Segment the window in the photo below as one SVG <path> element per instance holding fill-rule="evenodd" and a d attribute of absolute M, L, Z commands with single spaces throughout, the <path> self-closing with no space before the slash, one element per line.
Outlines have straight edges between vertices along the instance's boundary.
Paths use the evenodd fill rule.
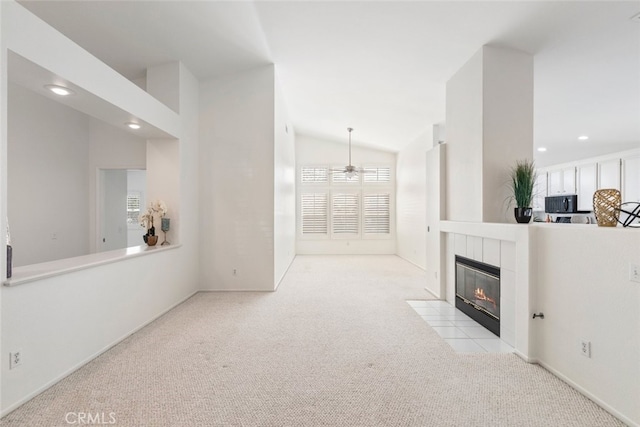
<path fill-rule="evenodd" d="M 139 192 L 133 192 L 127 194 L 127 225 L 137 225 L 139 220 L 141 203 L 141 196 Z"/>
<path fill-rule="evenodd" d="M 363 211 L 364 219 L 364 234 L 390 234 L 390 194 L 386 194 L 364 194 L 364 207 Z"/>
<path fill-rule="evenodd" d="M 391 179 L 391 169 L 388 167 L 365 167 L 363 177 L 364 175 L 364 183 L 390 183 Z"/>
<path fill-rule="evenodd" d="M 306 165 L 299 168 L 297 192 L 297 213 L 298 235 L 305 240 L 317 240 L 390 239 L 394 233 L 393 215 L 394 185 L 392 167 L 385 165 L 373 165 L 365 166 L 363 171 L 350 178 L 343 173 L 341 167 L 334 167 L 327 165 Z"/>
<path fill-rule="evenodd" d="M 355 193 L 337 193 L 332 195 L 332 235 L 348 237 L 359 234 L 359 219 L 360 215 L 359 204 L 359 194 Z"/>
<path fill-rule="evenodd" d="M 327 219 L 327 193 L 305 193 L 301 195 L 301 208 L 302 230 L 302 235 L 327 235 L 328 230 Z"/>
<path fill-rule="evenodd" d="M 324 167 L 301 167 L 301 182 L 305 184 L 314 183 L 327 183 L 328 179 L 328 168 Z"/>

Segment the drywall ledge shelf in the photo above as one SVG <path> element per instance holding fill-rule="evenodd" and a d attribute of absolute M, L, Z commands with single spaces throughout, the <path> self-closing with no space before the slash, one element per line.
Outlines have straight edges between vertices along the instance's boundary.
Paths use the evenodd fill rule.
<path fill-rule="evenodd" d="M 22 284 L 81 270 L 87 269 L 102 265 L 113 263 L 140 256 L 145 256 L 180 248 L 180 243 L 175 245 L 157 246 L 142 246 L 132 247 L 59 260 L 14 268 L 12 278 L 5 280 L 3 284 L 8 287 L 12 287 Z"/>

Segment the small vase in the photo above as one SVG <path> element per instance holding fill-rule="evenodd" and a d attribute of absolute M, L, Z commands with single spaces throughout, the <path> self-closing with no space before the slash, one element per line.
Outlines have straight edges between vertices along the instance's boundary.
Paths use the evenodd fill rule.
<path fill-rule="evenodd" d="M 598 226 L 609 227 L 616 227 L 618 222 L 621 205 L 621 192 L 616 189 L 599 189 L 594 192 L 593 199 L 593 207 Z"/>
<path fill-rule="evenodd" d="M 514 215 L 517 222 L 518 223 L 528 223 L 531 221 L 532 215 L 532 208 L 528 207 L 518 207 L 514 208 Z"/>
<path fill-rule="evenodd" d="M 155 246 L 158 240 L 158 236 L 152 235 L 154 236 L 147 236 L 147 240 L 146 242 L 148 246 Z"/>

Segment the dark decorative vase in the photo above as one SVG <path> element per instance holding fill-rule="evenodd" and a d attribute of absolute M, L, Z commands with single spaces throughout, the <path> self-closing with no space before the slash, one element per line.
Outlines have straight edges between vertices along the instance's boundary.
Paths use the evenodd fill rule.
<path fill-rule="evenodd" d="M 515 220 L 516 218 L 517 223 L 528 223 L 531 221 L 532 215 L 532 208 L 528 207 L 515 207 L 514 210 Z"/>

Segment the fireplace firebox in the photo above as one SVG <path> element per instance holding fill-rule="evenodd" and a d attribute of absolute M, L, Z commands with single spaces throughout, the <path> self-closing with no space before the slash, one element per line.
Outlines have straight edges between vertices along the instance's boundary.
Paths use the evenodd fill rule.
<path fill-rule="evenodd" d="M 500 337 L 500 268 L 456 255 L 455 260 L 455 283 L 456 295 L 455 306 L 494 334 Z"/>

